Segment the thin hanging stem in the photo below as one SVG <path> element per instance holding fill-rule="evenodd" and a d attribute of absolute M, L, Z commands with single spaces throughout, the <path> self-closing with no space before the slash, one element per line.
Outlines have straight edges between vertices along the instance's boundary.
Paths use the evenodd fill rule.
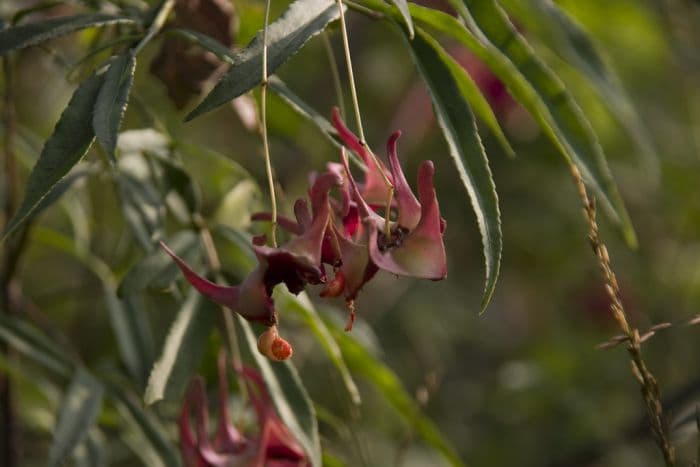
<path fill-rule="evenodd" d="M 268 77 L 267 61 L 268 57 L 268 46 L 267 39 L 269 20 L 270 0 L 266 0 L 264 20 L 263 35 L 262 71 L 261 90 L 261 115 L 262 125 L 261 125 L 265 163 L 271 202 L 271 224 L 270 241 L 273 247 L 277 246 L 276 236 L 277 218 L 277 207 L 274 181 L 271 163 L 267 127 L 267 99 Z"/>
<path fill-rule="evenodd" d="M 341 116 L 344 120 L 346 114 L 342 88 L 338 65 L 334 55 L 331 43 L 328 37 L 328 33 L 324 31 L 321 35 L 325 50 L 328 58 L 337 101 L 340 111 Z"/>
<path fill-rule="evenodd" d="M 390 218 L 389 214 L 394 192 L 394 187 L 379 160 L 367 143 L 365 138 L 355 83 L 351 57 L 347 30 L 344 13 L 344 8 L 342 0 L 335 0 L 338 6 L 341 28 L 341 32 L 350 87 L 353 106 L 361 145 L 365 146 L 370 154 L 375 165 L 379 171 L 388 190 L 385 232 L 388 236 L 390 233 Z"/>
<path fill-rule="evenodd" d="M 654 438 L 664 458 L 665 464 L 669 467 L 675 466 L 675 450 L 668 437 L 668 424 L 665 418 L 661 401 L 661 396 L 657 381 L 645 364 L 641 351 L 641 342 L 639 330 L 629 323 L 628 317 L 621 299 L 621 291 L 606 247 L 600 236 L 596 216 L 596 209 L 595 200 L 589 197 L 579 169 L 573 163 L 570 168 L 578 190 L 589 229 L 589 242 L 598 260 L 599 265 L 605 284 L 605 288 L 611 303 L 610 308 L 613 317 L 624 334 L 628 343 L 627 349 L 631 359 L 631 369 L 640 386 Z"/>

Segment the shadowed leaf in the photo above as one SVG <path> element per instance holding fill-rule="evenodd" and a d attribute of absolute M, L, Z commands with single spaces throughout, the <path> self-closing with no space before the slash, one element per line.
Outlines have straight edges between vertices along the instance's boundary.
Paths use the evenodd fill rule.
<path fill-rule="evenodd" d="M 10 51 L 37 44 L 55 37 L 67 34 L 84 28 L 120 23 L 135 23 L 134 19 L 124 16 L 119 16 L 97 13 L 99 14 L 86 14 L 73 16 L 53 18 L 42 21 L 31 23 L 0 30 L 0 56 Z"/>
<path fill-rule="evenodd" d="M 179 311 L 168 333 L 160 357 L 153 367 L 148 382 L 144 397 L 145 402 L 150 405 L 162 399 L 176 399 L 182 396 L 198 366 L 209 336 L 214 327 L 218 311 L 218 307 L 208 300 L 201 296 L 193 289 Z"/>
<path fill-rule="evenodd" d="M 25 196 L 18 210 L 7 224 L 2 237 L 5 237 L 26 220 L 35 210 L 41 201 L 52 189 L 86 153 L 94 138 L 94 133 L 90 124 L 95 102 L 104 78 L 100 75 L 93 75 L 80 85 L 75 91 L 68 105 L 62 114 L 52 134 L 46 142 L 26 184 Z"/>
<path fill-rule="evenodd" d="M 268 75 L 272 73 L 303 46 L 309 39 L 323 30 L 327 24 L 338 17 L 338 8 L 333 0 L 296 0 L 279 19 L 271 24 L 268 29 Z M 250 90 L 261 82 L 262 58 L 262 34 L 259 33 L 245 49 L 235 53 L 231 67 L 210 93 L 205 98 L 185 119 L 190 120 L 213 109 Z"/>
<path fill-rule="evenodd" d="M 48 465 L 53 466 L 62 465 L 66 458 L 72 453 L 73 449 L 86 439 L 90 430 L 96 421 L 102 406 L 103 386 L 92 375 L 82 368 L 78 368 L 64 398 L 58 417 L 54 433 L 54 439 L 50 449 Z"/>
<path fill-rule="evenodd" d="M 110 157 L 114 160 L 114 153 L 117 142 L 117 134 L 127 105 L 136 65 L 136 59 L 132 54 L 128 53 L 112 59 L 109 69 L 105 74 L 104 80 L 96 100 L 92 121 L 95 134 L 100 144 Z"/>

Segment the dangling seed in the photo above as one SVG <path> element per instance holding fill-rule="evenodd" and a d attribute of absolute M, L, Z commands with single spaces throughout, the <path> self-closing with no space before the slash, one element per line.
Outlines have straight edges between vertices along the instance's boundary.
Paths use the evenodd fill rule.
<path fill-rule="evenodd" d="M 345 331 L 348 332 L 352 330 L 356 315 L 355 311 L 354 300 L 347 300 L 346 303 L 346 307 L 349 313 L 349 318 L 347 323 L 345 327 Z"/>

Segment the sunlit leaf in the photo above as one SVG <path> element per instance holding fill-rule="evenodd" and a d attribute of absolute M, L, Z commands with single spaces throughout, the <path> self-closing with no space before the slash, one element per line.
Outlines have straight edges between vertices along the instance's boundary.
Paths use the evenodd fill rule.
<path fill-rule="evenodd" d="M 602 103 L 607 106 L 615 117 L 626 130 L 636 144 L 652 178 L 658 178 L 659 164 L 658 156 L 639 113 L 632 102 L 614 69 L 608 63 L 604 53 L 595 42 L 593 37 L 578 22 L 555 3 L 549 0 L 517 0 L 527 12 L 528 24 L 534 24 L 544 32 L 546 41 L 545 45 L 587 77 L 589 82 L 600 95 Z"/>
<path fill-rule="evenodd" d="M 275 291 L 274 299 L 277 309 L 286 313 L 293 313 L 300 317 L 314 335 L 332 363 L 340 373 L 344 385 L 353 403 L 357 405 L 361 404 L 361 399 L 359 391 L 343 358 L 339 347 L 334 338 L 314 307 L 307 294 L 303 292 L 296 296 L 279 286 Z"/>
<path fill-rule="evenodd" d="M 85 28 L 121 23 L 134 23 L 134 19 L 129 17 L 97 13 L 54 18 L 4 29 L 0 31 L 0 56 L 10 51 L 37 44 L 55 37 L 64 35 Z"/>
<path fill-rule="evenodd" d="M 337 18 L 339 14 L 337 6 L 333 0 L 296 0 L 278 20 L 269 25 L 267 38 L 268 46 L 268 74 L 272 74 L 281 65 L 301 48 L 309 39 L 323 30 L 327 24 Z M 262 34 L 258 34 L 244 49 L 236 53 L 230 69 L 205 98 L 185 119 L 190 120 L 217 107 L 246 92 L 261 83 L 262 57 Z"/>
<path fill-rule="evenodd" d="M 510 92 L 532 115 L 563 156 L 577 164 L 587 180 L 598 195 L 612 218 L 620 227 L 628 244 L 636 246 L 636 236 L 627 212 L 616 188 L 600 145 L 580 109 L 558 78 L 534 54 L 499 8 L 491 12 L 499 17 L 485 19 L 505 36 L 500 43 L 502 47 L 517 42 L 517 50 L 520 61 L 515 63 L 485 36 L 466 8 L 458 0 L 454 0 L 454 5 L 471 21 L 469 29 L 457 19 L 446 13 L 414 4 L 409 5 L 412 17 L 427 27 L 452 37 L 467 47 L 493 71 L 508 88 Z M 364 5 L 400 19 L 398 10 L 376 0 L 363 0 Z"/>
<path fill-rule="evenodd" d="M 290 361 L 272 362 L 257 351 L 257 340 L 251 328 L 250 324 L 238 315 L 236 315 L 238 323 L 243 330 L 247 344 L 261 372 L 280 418 L 304 448 L 313 466 L 321 466 L 321 453 L 317 419 L 313 405 L 294 366 Z"/>
<path fill-rule="evenodd" d="M 391 0 L 393 4 L 397 7 L 407 28 L 409 37 L 412 40 L 415 34 L 414 27 L 408 7 L 408 4 L 406 0 Z"/>
<path fill-rule="evenodd" d="M 479 38 L 479 46 L 473 52 L 491 66 L 493 62 L 499 61 L 498 68 L 504 68 L 511 64 L 518 71 L 510 70 L 506 74 L 511 76 L 510 81 L 515 81 L 514 74 L 522 78 L 521 89 L 517 90 L 508 83 L 516 98 L 536 116 L 547 133 L 565 157 L 578 166 L 586 180 L 597 193 L 624 233 L 626 241 L 632 246 L 636 246 L 636 236 L 622 200 L 618 192 L 601 146 L 590 124 L 577 103 L 559 78 L 534 52 L 523 36 L 518 32 L 496 0 L 463 0 L 466 7 L 458 8 L 468 26 Z M 507 77 L 492 66 L 493 71 L 505 82 Z M 523 98 L 529 90 L 530 95 L 527 103 Z"/>
<path fill-rule="evenodd" d="M 147 404 L 152 404 L 162 399 L 176 399 L 182 396 L 198 366 L 204 351 L 205 344 L 214 327 L 219 310 L 212 302 L 202 297 L 193 288 L 179 311 L 170 329 L 159 358 L 152 369 L 145 392 L 144 399 Z"/>
<path fill-rule="evenodd" d="M 32 171 L 26 184 L 25 195 L 21 205 L 5 228 L 3 235 L 4 238 L 27 219 L 35 210 L 41 201 L 50 191 L 86 153 L 94 138 L 94 133 L 90 123 L 95 102 L 101 86 L 104 80 L 103 76 L 93 75 L 81 84 L 76 90 L 66 108 L 63 112 L 52 134 L 46 142 L 37 162 Z"/>
<path fill-rule="evenodd" d="M 467 99 L 462 91 L 464 82 L 469 80 L 464 70 L 432 39 L 423 31 L 417 28 L 417 33 L 410 45 L 416 64 L 425 81 L 432 99 L 434 110 L 461 180 L 469 195 L 476 215 L 482 239 L 485 262 L 486 280 L 481 309 L 482 313 L 491 298 L 497 280 L 502 252 L 502 238 L 498 198 L 486 155 L 477 131 L 476 124 Z"/>
<path fill-rule="evenodd" d="M 54 431 L 54 438 L 49 453 L 48 466 L 62 465 L 67 457 L 72 453 L 73 449 L 86 439 L 90 430 L 96 421 L 102 407 L 103 385 L 83 368 L 78 368 L 64 398 L 58 417 L 57 425 Z"/>
<path fill-rule="evenodd" d="M 117 136 L 123 115 L 126 109 L 127 104 L 136 66 L 136 57 L 130 53 L 126 53 L 111 60 L 109 69 L 105 74 L 104 80 L 96 100 L 92 122 L 95 134 L 100 144 L 110 157 L 114 158 L 114 152 L 117 142 Z"/>

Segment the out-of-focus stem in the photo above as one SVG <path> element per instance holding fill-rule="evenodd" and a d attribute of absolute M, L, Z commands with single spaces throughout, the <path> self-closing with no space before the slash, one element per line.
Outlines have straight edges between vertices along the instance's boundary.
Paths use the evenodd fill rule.
<path fill-rule="evenodd" d="M 328 58 L 337 101 L 340 111 L 341 117 L 345 120 L 345 107 L 338 65 L 334 55 L 331 43 L 328 37 L 328 33 L 324 31 L 321 35 L 325 50 Z"/>
<path fill-rule="evenodd" d="M 269 21 L 270 0 L 266 0 L 264 20 L 263 35 L 262 71 L 261 90 L 261 117 L 262 123 L 261 127 L 263 143 L 263 149 L 269 190 L 271 203 L 271 228 L 270 241 L 273 247 L 277 246 L 276 236 L 277 218 L 277 207 L 274 180 L 273 176 L 270 156 L 267 126 L 267 99 L 268 77 L 267 61 L 268 59 L 268 45 L 267 40 Z"/>
<path fill-rule="evenodd" d="M 4 128 L 2 151 L 2 160 L 3 174 L 2 181 L 4 205 L 2 206 L 3 226 L 13 214 L 17 204 L 17 183 L 16 162 L 14 150 L 14 140 L 16 129 L 13 89 L 13 78 L 11 56 L 5 56 L 2 60 L 2 68 L 4 76 L 4 90 L 2 102 L 2 120 Z M 13 394 L 11 382 L 7 374 L 0 374 L 0 465 L 14 467 L 17 463 L 17 437 L 13 399 Z M 25 226 L 20 233 L 5 240 L 2 247 L 2 261 L 0 265 L 0 313 L 13 313 L 13 306 L 11 296 L 11 290 L 14 273 L 21 254 L 26 237 L 27 227 Z M 11 350 L 5 345 L 1 345 L 0 351 L 5 359 L 12 359 Z"/>

